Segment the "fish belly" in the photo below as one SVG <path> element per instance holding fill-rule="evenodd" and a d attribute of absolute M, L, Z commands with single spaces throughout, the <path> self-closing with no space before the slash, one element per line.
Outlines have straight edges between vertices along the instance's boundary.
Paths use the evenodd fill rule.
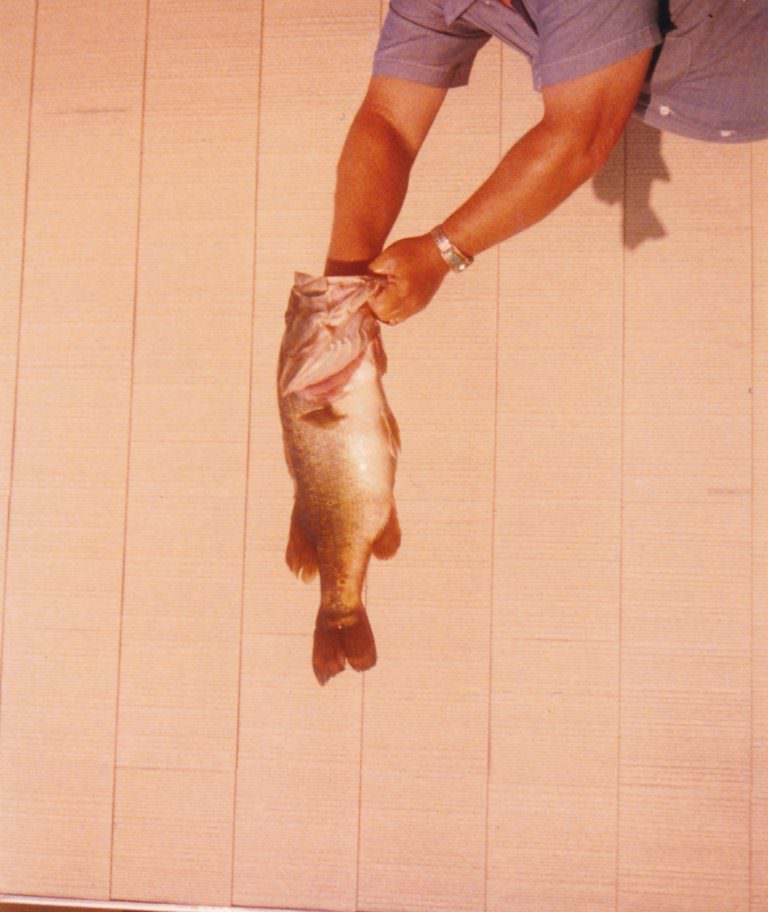
<path fill-rule="evenodd" d="M 301 465 L 297 467 L 297 499 L 306 531 L 313 539 L 317 549 L 323 601 L 335 600 L 338 609 L 352 601 L 358 603 L 364 579 L 365 568 L 374 542 L 386 523 L 392 508 L 395 463 L 390 447 L 383 416 L 385 405 L 374 366 L 366 358 L 347 385 L 342 395 L 333 402 L 333 416 L 329 421 L 313 426 L 311 421 L 299 419 L 308 425 L 301 449 Z M 343 575 L 337 571 L 343 565 Z"/>
<path fill-rule="evenodd" d="M 316 568 L 320 575 L 321 599 L 314 635 L 313 667 L 321 684 L 343 669 L 346 661 L 359 670 L 371 667 L 376 661 L 375 643 L 361 597 L 371 552 L 385 558 L 396 552 L 400 534 L 393 499 L 396 453 L 389 412 L 374 359 L 368 352 L 337 398 L 314 414 L 293 417 L 287 442 L 296 482 L 296 496 L 287 556 L 289 565 L 306 580 Z"/>

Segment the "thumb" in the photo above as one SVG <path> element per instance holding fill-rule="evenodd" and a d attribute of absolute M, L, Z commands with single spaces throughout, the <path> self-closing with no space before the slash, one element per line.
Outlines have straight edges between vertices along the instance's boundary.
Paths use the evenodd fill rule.
<path fill-rule="evenodd" d="M 370 262 L 368 266 L 369 271 L 378 274 L 389 274 L 393 265 L 392 259 L 385 250 Z"/>

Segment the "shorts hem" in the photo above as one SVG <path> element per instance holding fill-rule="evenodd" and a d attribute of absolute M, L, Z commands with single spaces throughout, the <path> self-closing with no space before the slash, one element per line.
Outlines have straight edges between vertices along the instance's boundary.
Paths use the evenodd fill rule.
<path fill-rule="evenodd" d="M 372 69 L 372 74 L 376 76 L 385 76 L 399 78 L 435 87 L 448 89 L 465 86 L 469 83 L 469 67 L 463 67 L 449 73 L 439 69 L 410 61 L 399 60 L 390 58 L 386 60 L 375 60 Z"/>
<path fill-rule="evenodd" d="M 535 85 L 537 89 L 580 77 L 599 70 L 644 50 L 662 43 L 662 37 L 658 27 L 649 25 L 631 35 L 576 56 L 545 64 L 538 64 L 535 68 Z"/>

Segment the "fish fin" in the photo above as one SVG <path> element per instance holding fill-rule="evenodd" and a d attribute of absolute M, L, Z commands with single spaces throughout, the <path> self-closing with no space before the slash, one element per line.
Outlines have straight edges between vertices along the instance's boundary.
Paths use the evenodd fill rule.
<path fill-rule="evenodd" d="M 395 555 L 401 543 L 401 532 L 395 504 L 393 502 L 387 523 L 381 531 L 374 542 L 372 547 L 372 551 L 375 556 L 380 559 L 388 559 Z"/>
<path fill-rule="evenodd" d="M 377 659 L 374 636 L 364 608 L 362 604 L 352 612 L 334 615 L 334 613 L 322 608 L 318 612 L 314 634 L 312 664 L 318 682 L 323 685 L 332 677 L 344 670 L 347 661 L 354 670 L 363 671 L 375 666 Z"/>
<path fill-rule="evenodd" d="M 341 637 L 346 657 L 351 667 L 358 671 L 366 671 L 375 665 L 377 660 L 375 641 L 372 629 L 365 610 L 361 606 L 354 624 L 342 628 Z"/>
<path fill-rule="evenodd" d="M 313 643 L 312 664 L 316 678 L 321 686 L 326 684 L 329 679 L 344 670 L 346 661 L 345 654 L 340 631 L 333 629 L 315 628 Z"/>
<path fill-rule="evenodd" d="M 289 538 L 286 550 L 286 562 L 291 571 L 306 582 L 311 581 L 318 573 L 318 560 L 315 547 L 309 540 L 300 522 L 298 501 L 294 501 L 290 527 Z"/>
<path fill-rule="evenodd" d="M 334 424 L 343 419 L 344 416 L 335 412 L 332 403 L 326 405 L 308 412 L 302 415 L 301 419 L 319 427 L 325 427 Z"/>
<path fill-rule="evenodd" d="M 308 402 L 316 402 L 335 397 L 339 394 L 362 362 L 365 353 L 361 353 L 357 357 L 338 372 L 322 380 L 304 387 L 298 394 Z"/>
<path fill-rule="evenodd" d="M 388 366 L 386 353 L 379 333 L 376 333 L 372 340 L 372 350 L 376 367 L 380 375 L 385 374 Z"/>
<path fill-rule="evenodd" d="M 385 399 L 380 415 L 382 422 L 385 435 L 388 441 L 388 445 L 391 456 L 394 460 L 401 447 L 401 442 L 399 428 L 397 421 L 394 414 Z"/>
<path fill-rule="evenodd" d="M 363 349 L 359 337 L 342 335 L 332 339 L 321 337 L 318 342 L 286 360 L 286 364 L 281 381 L 281 388 L 284 395 L 300 391 L 308 387 L 316 385 L 339 373 L 357 358 Z"/>

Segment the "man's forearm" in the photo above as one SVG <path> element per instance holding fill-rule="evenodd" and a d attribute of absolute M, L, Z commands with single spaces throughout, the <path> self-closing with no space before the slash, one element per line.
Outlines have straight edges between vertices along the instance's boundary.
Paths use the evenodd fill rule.
<path fill-rule="evenodd" d="M 332 234 L 325 269 L 326 274 L 364 272 L 369 261 L 379 254 L 401 208 L 406 194 L 413 156 L 395 129 L 378 113 L 361 111 L 353 122 L 344 145 L 338 165 Z"/>
<path fill-rule="evenodd" d="M 513 146 L 490 177 L 444 224 L 449 238 L 467 254 L 476 254 L 520 232 L 546 216 L 604 164 L 622 133 L 633 110 L 652 55 L 652 48 L 647 48 L 627 58 L 579 78 L 543 88 L 544 112 L 543 119 Z"/>
<path fill-rule="evenodd" d="M 554 128 L 542 121 L 524 135 L 506 154 L 494 171 L 478 190 L 443 223 L 447 235 L 465 253 L 475 255 L 527 228 L 550 213 L 579 186 L 596 172 L 604 160 L 603 154 L 585 144 L 582 138 L 576 134 Z"/>

